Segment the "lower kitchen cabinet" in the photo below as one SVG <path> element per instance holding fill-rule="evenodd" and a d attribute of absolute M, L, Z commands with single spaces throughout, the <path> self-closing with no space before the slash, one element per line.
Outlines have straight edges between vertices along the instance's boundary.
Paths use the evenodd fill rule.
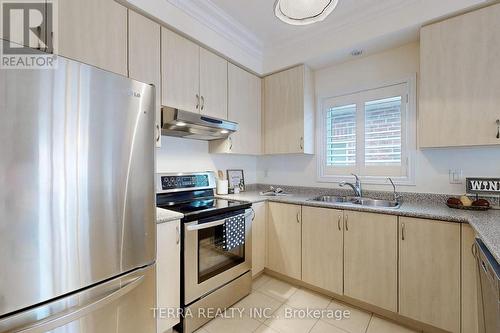
<path fill-rule="evenodd" d="M 268 208 L 268 269 L 296 279 L 301 279 L 301 219 L 301 206 L 288 204 L 270 202 Z"/>
<path fill-rule="evenodd" d="M 252 207 L 255 213 L 254 218 L 252 222 L 252 230 L 251 234 L 252 244 L 252 277 L 260 273 L 264 270 L 266 264 L 267 244 L 266 227 L 267 229 L 267 206 L 266 202 L 261 202 L 259 203 L 254 203 Z"/>
<path fill-rule="evenodd" d="M 343 211 L 333 209 L 310 207 L 304 206 L 302 209 L 302 281 L 329 291 L 339 294 L 343 294 Z"/>
<path fill-rule="evenodd" d="M 344 295 L 376 306 L 393 312 L 397 311 L 397 232 L 397 217 L 388 215 L 361 212 L 345 211 L 344 220 Z"/>
<path fill-rule="evenodd" d="M 399 310 L 400 314 L 418 321 L 452 332 L 460 332 L 460 306 L 461 302 L 460 293 L 460 224 L 456 223 L 401 217 L 399 224 Z"/>
<path fill-rule="evenodd" d="M 161 309 L 178 309 L 180 306 L 180 221 L 162 223 L 157 225 L 157 307 Z M 157 333 L 165 333 L 180 321 L 176 318 L 165 315 L 165 318 L 157 318 Z"/>
<path fill-rule="evenodd" d="M 475 258 L 472 252 L 472 247 L 475 242 L 475 232 L 469 224 L 463 223 L 461 225 L 462 231 L 461 254 L 461 292 L 462 296 L 461 305 L 461 333 L 478 333 L 478 313 L 477 309 L 478 305 L 477 292 L 477 266 Z"/>

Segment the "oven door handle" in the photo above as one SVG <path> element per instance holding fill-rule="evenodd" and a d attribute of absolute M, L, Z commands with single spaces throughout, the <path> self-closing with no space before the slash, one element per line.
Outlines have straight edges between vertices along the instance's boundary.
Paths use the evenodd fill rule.
<path fill-rule="evenodd" d="M 218 221 L 214 221 L 200 224 L 187 225 L 186 228 L 189 231 L 194 231 L 211 228 L 216 226 L 223 225 L 225 222 L 225 220 L 216 220 Z"/>

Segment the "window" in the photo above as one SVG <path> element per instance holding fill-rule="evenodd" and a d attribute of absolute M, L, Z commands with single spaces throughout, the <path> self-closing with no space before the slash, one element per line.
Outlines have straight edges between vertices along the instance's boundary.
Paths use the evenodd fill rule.
<path fill-rule="evenodd" d="M 319 181 L 340 181 L 354 173 L 364 176 L 364 181 L 370 183 L 385 183 L 385 177 L 392 177 L 398 184 L 413 184 L 413 156 L 416 148 L 415 111 L 415 78 L 404 82 L 346 95 L 324 99 L 321 112 L 320 131 L 320 152 L 318 160 L 319 168 Z"/>

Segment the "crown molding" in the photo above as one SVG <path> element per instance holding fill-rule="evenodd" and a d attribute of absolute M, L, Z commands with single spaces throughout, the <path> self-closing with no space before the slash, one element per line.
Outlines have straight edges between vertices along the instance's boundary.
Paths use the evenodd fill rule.
<path fill-rule="evenodd" d="M 248 29 L 217 6 L 212 1 L 208 0 L 199 1 L 193 0 L 165 0 L 210 29 L 214 31 L 249 54 L 262 59 L 263 55 L 263 45 L 260 39 Z"/>

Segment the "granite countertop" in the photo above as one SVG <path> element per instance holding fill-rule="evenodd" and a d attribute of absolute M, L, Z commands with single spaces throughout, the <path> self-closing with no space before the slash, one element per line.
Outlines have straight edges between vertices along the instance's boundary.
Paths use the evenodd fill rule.
<path fill-rule="evenodd" d="M 393 215 L 438 220 L 461 223 L 469 223 L 499 263 L 500 261 L 500 210 L 478 211 L 471 211 L 452 209 L 447 207 L 444 202 L 428 200 L 403 201 L 403 203 L 399 209 L 359 206 L 310 201 L 309 199 L 322 193 L 293 194 L 282 196 L 261 196 L 258 191 L 249 191 L 238 194 L 220 195 L 219 197 L 236 200 L 248 201 L 254 203 L 266 201 L 320 207 L 333 208 L 347 210 L 372 212 Z"/>
<path fill-rule="evenodd" d="M 179 220 L 184 217 L 184 215 L 180 213 L 173 211 L 160 208 L 156 208 L 157 214 L 157 224 L 168 222 L 172 221 Z"/>

